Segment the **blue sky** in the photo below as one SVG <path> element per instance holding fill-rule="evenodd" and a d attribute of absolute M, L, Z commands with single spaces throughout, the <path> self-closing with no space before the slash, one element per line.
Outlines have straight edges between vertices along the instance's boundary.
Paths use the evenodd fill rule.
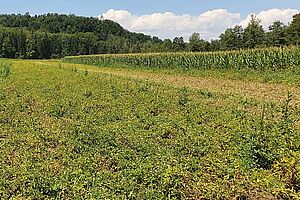
<path fill-rule="evenodd" d="M 0 13 L 24 13 L 28 11 L 33 14 L 39 14 L 51 12 L 65 13 L 69 13 L 70 11 L 75 14 L 87 16 L 96 16 L 112 8 L 119 10 L 119 9 L 126 10 L 137 15 L 156 12 L 164 12 L 169 11 L 178 14 L 188 14 L 197 15 L 205 11 L 221 8 L 225 8 L 231 12 L 238 12 L 245 16 L 249 13 L 274 8 L 295 8 L 300 9 L 300 4 L 299 0 L 254 0 L 248 1 L 244 0 L 150 0 L 95 0 L 39 0 L 1 0 Z"/>
<path fill-rule="evenodd" d="M 300 0 L 204 0 L 110 0 L 17 0 L 0 0 L 0 13 L 19 13 L 23 14 L 27 12 L 31 14 L 60 13 L 70 14 L 68 13 L 84 16 L 98 16 L 102 14 L 107 18 L 117 22 L 130 31 L 141 32 L 146 34 L 159 36 L 161 38 L 172 38 L 176 36 L 182 36 L 187 40 L 190 34 L 194 32 L 199 32 L 204 39 L 212 39 L 216 38 L 227 28 L 238 24 L 246 26 L 250 16 L 253 12 L 260 18 L 265 29 L 275 20 L 280 20 L 287 24 L 292 20 L 292 16 L 300 11 Z"/>

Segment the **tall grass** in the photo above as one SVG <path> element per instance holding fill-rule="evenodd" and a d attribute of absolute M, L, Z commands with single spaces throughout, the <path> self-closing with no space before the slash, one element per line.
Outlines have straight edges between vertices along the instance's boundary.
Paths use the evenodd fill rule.
<path fill-rule="evenodd" d="M 4 80 L 5 79 L 9 76 L 11 69 L 11 63 L 3 61 L 0 61 L 0 80 Z"/>
<path fill-rule="evenodd" d="M 65 57 L 63 61 L 84 64 L 89 64 L 103 66 L 122 66 L 139 67 L 160 68 L 169 69 L 167 68 L 191 69 L 189 68 L 198 69 L 243 69 L 266 70 L 273 70 L 294 68 L 300 66 L 300 47 L 286 47 L 284 48 L 270 48 L 260 49 L 244 50 L 220 52 L 176 53 L 158 53 L 136 54 L 111 54 L 97 55 L 81 56 Z"/>

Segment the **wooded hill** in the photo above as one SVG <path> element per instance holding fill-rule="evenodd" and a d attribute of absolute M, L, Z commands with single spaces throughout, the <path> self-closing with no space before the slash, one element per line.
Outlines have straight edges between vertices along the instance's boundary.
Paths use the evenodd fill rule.
<path fill-rule="evenodd" d="M 138 52 L 144 43 L 157 41 L 161 42 L 158 38 L 145 35 L 141 33 L 133 33 L 126 30 L 117 23 L 109 20 L 102 20 L 92 17 L 83 17 L 72 15 L 49 14 L 32 16 L 28 14 L 22 15 L 0 15 L 0 44 L 2 48 L 0 48 L 0 57 L 11 58 L 53 58 L 62 57 L 68 55 L 80 55 L 106 53 L 117 53 Z"/>
<path fill-rule="evenodd" d="M 0 15 L 0 57 L 9 58 L 22 58 L 39 59 L 60 58 L 66 56 L 80 55 L 101 54 L 156 52 L 176 52 L 189 51 L 193 52 L 212 51 L 220 51 L 279 46 L 300 45 L 300 14 L 295 15 L 290 24 L 285 24 L 279 21 L 276 21 L 270 25 L 268 30 L 264 30 L 259 19 L 253 16 L 247 27 L 237 26 L 227 29 L 216 40 L 206 41 L 201 38 L 199 33 L 193 33 L 190 38 L 188 43 L 181 37 L 175 37 L 173 40 L 169 39 L 162 40 L 157 37 L 153 37 L 140 33 L 134 33 L 126 30 L 117 23 L 109 20 L 100 19 L 93 17 L 83 17 L 72 15 L 49 14 L 32 16 L 28 13 L 24 15 Z"/>

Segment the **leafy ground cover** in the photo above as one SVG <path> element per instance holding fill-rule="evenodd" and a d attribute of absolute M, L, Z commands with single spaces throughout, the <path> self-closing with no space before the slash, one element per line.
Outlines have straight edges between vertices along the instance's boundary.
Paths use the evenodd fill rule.
<path fill-rule="evenodd" d="M 280 101 L 274 101 L 264 98 L 212 89 L 203 85 L 192 87 L 187 84 L 177 85 L 172 82 L 155 81 L 150 77 L 125 76 L 120 73 L 105 73 L 96 67 L 41 61 L 11 61 L 12 65 L 0 64 L 1 80 L 1 91 L 4 95 L 0 100 L 0 198 L 5 199 L 166 199 L 296 199 L 300 197 L 300 143 L 299 118 L 300 110 L 297 104 L 293 103 L 295 96 L 282 90 L 285 95 Z M 137 72 L 142 72 L 137 69 L 131 70 Z"/>

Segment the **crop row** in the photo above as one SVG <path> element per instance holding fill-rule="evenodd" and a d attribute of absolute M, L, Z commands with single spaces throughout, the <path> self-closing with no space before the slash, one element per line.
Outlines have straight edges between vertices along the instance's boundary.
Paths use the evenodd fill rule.
<path fill-rule="evenodd" d="M 104 66 L 120 66 L 139 67 L 162 68 L 172 68 L 187 69 L 192 68 L 197 69 L 212 69 L 216 68 L 227 69 L 241 69 L 272 70 L 292 68 L 300 66 L 300 47 L 286 47 L 284 48 L 272 48 L 248 50 L 244 50 L 221 52 L 205 52 L 189 53 L 185 52 L 181 53 L 160 53 L 138 54 L 109 54 L 99 55 L 79 56 L 65 57 L 64 61 L 68 62 Z"/>

